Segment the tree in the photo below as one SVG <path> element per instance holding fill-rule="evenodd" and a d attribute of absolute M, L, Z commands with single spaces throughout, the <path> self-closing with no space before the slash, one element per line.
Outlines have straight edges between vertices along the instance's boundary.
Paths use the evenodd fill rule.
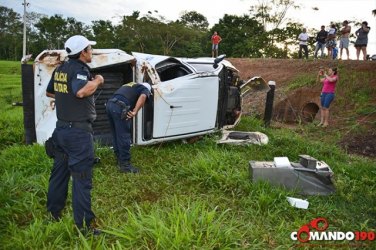
<path fill-rule="evenodd" d="M 273 0 L 269 1 L 263 0 L 259 0 L 259 5 L 251 6 L 250 11 L 252 16 L 261 23 L 264 29 L 268 33 L 265 37 L 267 42 L 266 46 L 263 48 L 264 56 L 271 57 L 283 58 L 289 56 L 288 49 L 293 41 L 290 39 L 295 39 L 296 42 L 296 36 L 290 37 L 287 35 L 291 35 L 291 31 L 298 32 L 298 31 L 291 27 L 298 26 L 302 25 L 298 23 L 294 23 L 287 18 L 287 13 L 290 8 L 300 8 L 300 6 L 296 5 L 294 0 Z M 290 27 L 281 27 L 287 20 Z"/>
<path fill-rule="evenodd" d="M 20 15 L 11 9 L 1 6 L 0 7 L 0 56 L 1 58 L 17 60 L 21 59 L 22 55 L 22 42 L 23 30 L 22 19 Z"/>
<path fill-rule="evenodd" d="M 207 18 L 203 15 L 195 11 L 188 11 L 190 12 L 185 11 L 180 17 L 180 20 L 177 21 L 188 27 L 193 29 L 206 30 L 208 30 L 207 29 L 209 25 Z"/>
<path fill-rule="evenodd" d="M 180 38 L 176 43 L 172 51 L 171 50 L 172 55 L 184 57 L 201 57 L 205 55 L 205 50 L 207 42 L 206 34 L 208 33 L 199 29 L 193 29 L 189 27 L 183 25 L 177 22 L 178 23 L 171 23 L 170 26 L 175 25 L 178 30 L 178 34 Z"/>
<path fill-rule="evenodd" d="M 150 50 L 149 53 L 154 45 L 152 44 L 154 35 L 152 34 L 159 30 L 153 31 L 154 28 L 153 21 L 146 18 L 140 18 L 140 11 L 134 11 L 132 15 L 128 16 L 123 16 L 121 22 L 115 29 L 115 34 L 117 34 L 117 43 L 119 48 L 128 51 L 133 51 L 146 52 L 148 46 Z M 153 40 L 156 40 L 155 36 Z"/>
<path fill-rule="evenodd" d="M 288 48 L 296 43 L 296 37 L 302 26 L 301 24 L 289 22 L 283 27 L 286 20 L 286 14 L 289 9 L 295 6 L 293 0 L 280 0 L 260 1 L 258 6 L 253 6 L 251 14 L 242 16 L 226 15 L 208 32 L 208 22 L 205 16 L 195 11 L 183 12 L 180 18 L 175 21 L 170 21 L 158 14 L 158 10 L 150 11 L 142 16 L 139 11 L 134 11 L 130 16 L 123 16 L 121 22 L 117 25 L 113 25 L 109 20 L 99 20 L 93 21 L 91 26 L 87 26 L 71 17 L 64 18 L 60 15 L 48 16 L 36 13 L 28 13 L 28 52 L 36 55 L 45 49 L 62 49 L 67 38 L 73 35 L 80 34 L 92 39 L 94 34 L 99 48 L 118 48 L 128 52 L 135 51 L 153 54 L 160 54 L 184 57 L 192 57 L 209 56 L 211 49 L 210 37 L 213 31 L 218 31 L 223 39 L 220 46 L 220 53 L 226 53 L 228 57 L 275 57 L 279 58 L 292 56 Z M 0 6 L 0 58 L 19 59 L 22 53 L 22 20 L 20 15 L 7 8 Z"/>
<path fill-rule="evenodd" d="M 163 16 L 155 15 L 158 11 L 150 12 L 140 18 L 140 13 L 137 11 L 129 16 L 123 16 L 121 23 L 115 27 L 116 40 L 120 48 L 126 51 L 136 51 L 153 54 L 189 56 L 188 52 L 194 52 L 195 55 L 202 55 L 202 50 L 198 49 L 203 36 L 204 32 L 189 28 L 178 21 L 174 22 L 166 20 Z"/>
<path fill-rule="evenodd" d="M 115 28 L 112 24 L 111 21 L 97 20 L 99 21 L 93 21 L 92 24 L 92 28 L 97 44 L 96 46 L 99 48 L 112 48 L 116 47 L 116 43 Z"/>
<path fill-rule="evenodd" d="M 210 44 L 210 37 L 213 32 L 217 31 L 222 38 L 219 50 L 221 54 L 224 53 L 229 57 L 258 57 L 262 56 L 262 49 L 266 41 L 266 34 L 261 24 L 253 18 L 251 18 L 247 15 L 241 16 L 229 15 L 225 14 L 223 18 L 220 19 L 218 24 L 215 24 L 211 30 L 211 34 L 207 34 L 208 47 L 208 51 L 211 51 Z"/>
<path fill-rule="evenodd" d="M 65 28 L 67 24 L 65 20 L 63 19 L 62 15 L 55 15 L 51 17 L 50 18 L 46 17 L 41 18 L 39 22 L 35 25 L 39 32 L 40 39 L 45 47 L 45 49 L 58 49 L 62 47 L 63 47 L 65 35 Z"/>
<path fill-rule="evenodd" d="M 79 34 L 88 37 L 86 38 L 91 38 L 93 37 L 90 26 L 86 25 L 83 22 L 77 21 L 75 18 L 69 17 L 66 19 L 65 20 L 67 24 L 65 32 L 66 31 L 67 38 L 68 37 Z"/>
<path fill-rule="evenodd" d="M 250 7 L 251 16 L 255 17 L 258 21 L 262 23 L 263 26 L 266 31 L 271 30 L 278 28 L 286 21 L 288 21 L 287 17 L 287 13 L 290 8 L 294 8 L 297 9 L 301 7 L 295 4 L 295 0 L 258 0 L 259 4 Z"/>
<path fill-rule="evenodd" d="M 90 38 L 92 35 L 90 31 L 90 27 L 86 26 L 81 22 L 80 22 L 75 19 L 70 17 L 66 19 L 63 18 L 62 15 L 56 15 L 49 17 L 42 17 L 39 22 L 34 25 L 39 30 L 38 34 L 40 38 L 40 41 L 43 45 L 45 49 L 60 49 L 64 48 L 64 44 L 67 39 L 71 36 L 79 34 Z"/>
<path fill-rule="evenodd" d="M 183 25 L 179 23 L 173 22 L 171 22 L 167 24 L 163 24 L 159 27 L 161 28 L 158 33 L 158 36 L 163 48 L 163 54 L 166 55 L 174 55 L 173 51 L 177 44 L 182 43 L 186 44 L 186 42 L 191 42 L 192 38 L 190 35 L 192 33 L 190 29 L 188 29 Z"/>

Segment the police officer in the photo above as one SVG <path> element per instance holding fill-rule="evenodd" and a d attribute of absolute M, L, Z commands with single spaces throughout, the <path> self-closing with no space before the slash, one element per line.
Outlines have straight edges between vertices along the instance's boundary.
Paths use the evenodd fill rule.
<path fill-rule="evenodd" d="M 131 159 L 130 151 L 131 139 L 131 133 L 132 119 L 143 106 L 148 98 L 150 98 L 151 92 L 151 87 L 149 83 L 135 83 L 131 82 L 120 87 L 108 101 L 106 105 L 106 111 L 110 122 L 113 139 L 113 148 L 119 164 L 120 171 L 124 173 L 138 173 L 139 169 L 133 166 L 130 161 Z"/>
<path fill-rule="evenodd" d="M 50 177 L 47 198 L 47 210 L 50 212 L 54 219 L 59 220 L 66 201 L 70 176 L 72 176 L 72 203 L 75 223 L 80 230 L 97 234 L 101 231 L 92 226 L 95 221 L 95 216 L 91 208 L 92 171 L 94 162 L 94 153 L 92 124 L 96 117 L 96 113 L 94 99 L 93 95 L 98 87 L 103 85 L 105 79 L 100 75 L 92 76 L 88 65 L 92 60 L 92 50 L 91 45 L 97 44 L 80 35 L 76 35 L 69 38 L 65 44 L 65 49 L 68 54 L 69 60 L 65 62 L 56 68 L 48 85 L 46 92 L 47 96 L 55 98 L 57 120 L 56 127 L 53 133 L 52 138 L 55 145 L 55 151 L 54 162 Z"/>

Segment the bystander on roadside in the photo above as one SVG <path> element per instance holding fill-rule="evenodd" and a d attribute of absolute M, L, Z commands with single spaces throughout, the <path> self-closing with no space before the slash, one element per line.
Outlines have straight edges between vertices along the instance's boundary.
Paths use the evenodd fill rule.
<path fill-rule="evenodd" d="M 317 34 L 316 39 L 316 45 L 314 54 L 314 58 L 316 58 L 317 60 L 318 51 L 321 50 L 321 58 L 323 58 L 324 54 L 324 50 L 326 42 L 326 39 L 328 35 L 328 33 L 329 32 L 325 31 L 325 26 L 323 25 L 322 24 L 321 29 Z"/>
<path fill-rule="evenodd" d="M 340 44 L 339 46 L 340 50 L 340 59 L 342 59 L 343 49 L 345 49 L 347 56 L 347 60 L 349 60 L 349 51 L 348 46 L 349 48 L 349 38 L 351 30 L 351 26 L 349 24 L 347 20 L 346 19 L 343 23 L 343 27 L 340 32 L 341 33 Z"/>
<path fill-rule="evenodd" d="M 333 59 L 333 49 L 336 48 L 337 44 L 336 43 L 336 32 L 337 30 L 335 24 L 331 24 L 330 28 L 328 32 L 328 35 L 326 45 L 328 52 L 328 57 L 329 59 Z"/>
<path fill-rule="evenodd" d="M 368 38 L 368 34 L 370 30 L 370 27 L 368 27 L 368 23 L 365 21 L 363 21 L 361 27 L 355 33 L 357 37 L 355 44 L 357 61 L 358 59 L 359 61 L 360 51 L 362 51 L 363 55 L 363 60 L 366 60 L 367 58 L 367 50 Z"/>
<path fill-rule="evenodd" d="M 303 28 L 302 33 L 300 33 L 298 37 L 299 43 L 299 50 L 298 55 L 301 60 L 302 56 L 302 50 L 304 50 L 304 56 L 307 60 L 308 58 L 308 47 L 307 45 L 309 37 L 306 31 L 306 28 Z"/>

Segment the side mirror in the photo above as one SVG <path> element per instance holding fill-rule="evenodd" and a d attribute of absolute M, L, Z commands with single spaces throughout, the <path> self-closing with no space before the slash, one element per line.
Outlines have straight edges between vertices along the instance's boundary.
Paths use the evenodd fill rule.
<path fill-rule="evenodd" d="M 227 55 L 223 54 L 214 59 L 214 63 L 213 67 L 215 70 L 218 66 L 218 65 L 226 56 Z"/>

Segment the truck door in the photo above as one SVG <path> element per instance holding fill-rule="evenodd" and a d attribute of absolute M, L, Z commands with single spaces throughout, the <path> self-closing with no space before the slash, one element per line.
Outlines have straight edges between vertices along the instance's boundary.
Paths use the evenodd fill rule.
<path fill-rule="evenodd" d="M 218 78 L 217 74 L 209 74 L 192 74 L 167 81 L 161 82 L 154 89 L 154 109 L 153 132 L 153 138 L 157 138 L 170 137 L 189 134 L 198 132 L 211 130 L 215 129 L 218 103 L 218 93 L 219 89 Z"/>

